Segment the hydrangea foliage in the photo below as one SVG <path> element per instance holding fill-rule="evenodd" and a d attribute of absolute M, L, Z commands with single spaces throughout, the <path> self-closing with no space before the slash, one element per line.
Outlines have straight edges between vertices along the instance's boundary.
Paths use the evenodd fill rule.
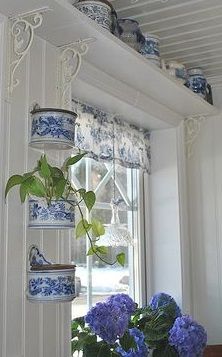
<path fill-rule="evenodd" d="M 117 294 L 110 297 L 104 302 L 98 303 L 90 309 L 86 316 L 73 320 L 72 327 L 72 351 L 83 351 L 83 357 L 147 357 L 152 349 L 153 357 L 201 357 L 207 341 L 207 335 L 204 328 L 189 316 L 181 314 L 181 310 L 173 298 L 169 295 L 165 293 L 158 293 L 152 297 L 148 306 L 142 308 L 138 308 L 136 303 L 126 294 Z"/>

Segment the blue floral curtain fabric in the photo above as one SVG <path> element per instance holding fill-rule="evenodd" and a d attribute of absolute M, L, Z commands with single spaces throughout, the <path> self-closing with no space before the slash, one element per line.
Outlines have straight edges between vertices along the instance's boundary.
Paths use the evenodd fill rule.
<path fill-rule="evenodd" d="M 150 135 L 149 131 L 135 126 L 124 121 L 113 115 L 88 104 L 82 103 L 76 100 L 73 100 L 73 111 L 77 112 L 78 115 L 75 139 L 76 146 L 80 149 L 88 152 L 88 156 L 96 160 L 109 162 L 115 160 L 115 162 L 123 166 L 131 168 L 140 168 L 150 173 L 150 143 L 149 139 Z"/>

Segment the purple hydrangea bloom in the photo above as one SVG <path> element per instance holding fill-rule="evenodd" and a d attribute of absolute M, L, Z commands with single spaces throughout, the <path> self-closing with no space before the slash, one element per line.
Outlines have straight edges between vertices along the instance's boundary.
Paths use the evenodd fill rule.
<path fill-rule="evenodd" d="M 175 321 L 173 326 L 169 332 L 169 344 L 175 347 L 181 357 L 196 357 L 201 355 L 206 345 L 207 341 L 207 334 L 204 328 L 189 316 L 185 315 L 177 318 Z"/>
<path fill-rule="evenodd" d="M 119 305 L 108 302 L 101 303 L 97 303 L 94 307 L 92 307 L 89 311 L 85 317 L 85 321 L 89 324 L 89 326 L 93 332 L 106 342 L 110 344 L 114 344 L 116 340 L 120 337 L 122 337 L 128 327 L 129 317 L 128 315 Z"/>
<path fill-rule="evenodd" d="M 181 311 L 179 307 L 173 297 L 165 293 L 161 293 L 158 293 L 152 296 L 151 300 L 150 298 L 149 306 L 154 310 L 158 308 L 166 306 L 170 304 L 174 304 L 175 308 L 175 312 L 176 316 L 174 317 L 180 317 L 181 315 Z"/>
<path fill-rule="evenodd" d="M 137 305 L 132 299 L 129 295 L 122 293 L 123 294 L 118 294 L 110 296 L 107 300 L 107 302 L 120 307 L 123 310 L 121 311 L 126 311 L 129 316 L 130 317 L 135 310 L 137 306 Z"/>
<path fill-rule="evenodd" d="M 146 344 L 144 340 L 144 335 L 140 330 L 136 328 L 129 329 L 130 336 L 133 336 L 137 345 L 137 346 L 136 350 L 133 350 L 132 348 L 127 351 L 126 351 L 121 347 L 117 347 L 116 352 L 117 352 L 123 357 L 147 357 L 148 355 L 148 349 Z"/>

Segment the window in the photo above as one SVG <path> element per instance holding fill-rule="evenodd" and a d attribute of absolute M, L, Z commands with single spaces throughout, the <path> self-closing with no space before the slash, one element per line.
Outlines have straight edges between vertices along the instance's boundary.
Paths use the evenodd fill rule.
<path fill-rule="evenodd" d="M 115 164 L 115 197 L 121 198 L 125 204 L 121 204 L 119 215 L 121 223 L 125 224 L 130 233 L 133 238 L 134 244 L 126 247 L 121 246 L 117 247 L 109 247 L 109 252 L 107 257 L 111 262 L 118 253 L 124 251 L 126 255 L 126 263 L 124 268 L 116 264 L 111 266 L 102 263 L 96 256 L 86 257 L 86 253 L 89 249 L 88 242 L 85 238 L 75 239 L 72 240 L 72 261 L 77 265 L 76 274 L 76 288 L 78 297 L 73 301 L 72 308 L 72 318 L 84 315 L 92 305 L 99 301 L 105 300 L 109 295 L 122 292 L 127 293 L 133 297 L 136 301 L 140 301 L 139 293 L 140 289 L 138 285 L 141 280 L 139 274 L 139 257 L 138 248 L 140 227 L 139 226 L 139 197 L 141 193 L 139 190 L 139 170 L 126 168 Z M 97 201 L 95 206 L 91 213 L 91 218 L 95 217 L 101 220 L 105 224 L 109 224 L 111 220 L 111 209 L 110 202 L 114 194 L 113 165 L 99 162 L 86 158 L 73 168 L 72 177 L 72 181 L 76 188 L 84 187 L 88 190 L 92 190 L 96 193 Z M 104 241 L 100 243 L 105 245 Z M 85 212 L 87 218 L 88 213 Z"/>

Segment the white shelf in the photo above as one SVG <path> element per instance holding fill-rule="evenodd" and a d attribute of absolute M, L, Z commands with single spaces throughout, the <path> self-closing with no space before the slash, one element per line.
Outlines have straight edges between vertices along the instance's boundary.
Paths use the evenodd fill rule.
<path fill-rule="evenodd" d="M 124 87 L 129 89 L 122 93 L 122 100 L 130 107 L 134 107 L 152 117 L 169 126 L 176 126 L 183 119 L 188 116 L 202 114 L 211 116 L 217 114 L 217 109 L 185 87 L 181 85 L 168 76 L 165 72 L 150 63 L 143 57 L 124 43 L 81 13 L 65 0 L 1 0 L 1 6 L 0 10 L 4 15 L 10 16 L 41 8 L 47 6 L 50 10 L 45 13 L 42 26 L 36 30 L 36 34 L 47 41 L 56 46 L 61 46 L 75 41 L 81 39 L 92 37 L 97 40 L 90 44 L 90 48 L 87 54 L 84 58 L 94 71 L 101 71 L 102 75 L 98 77 L 107 77 L 107 86 L 109 83 L 109 95 L 118 101 L 116 88 Z M 95 82 L 95 86 L 102 87 L 101 80 L 99 80 L 99 84 Z M 127 93 L 131 93 L 129 100 L 127 100 Z M 156 127 L 154 122 L 150 127 Z M 80 78 L 81 78 L 83 71 L 80 71 Z M 95 73 L 94 78 L 96 82 Z"/>

